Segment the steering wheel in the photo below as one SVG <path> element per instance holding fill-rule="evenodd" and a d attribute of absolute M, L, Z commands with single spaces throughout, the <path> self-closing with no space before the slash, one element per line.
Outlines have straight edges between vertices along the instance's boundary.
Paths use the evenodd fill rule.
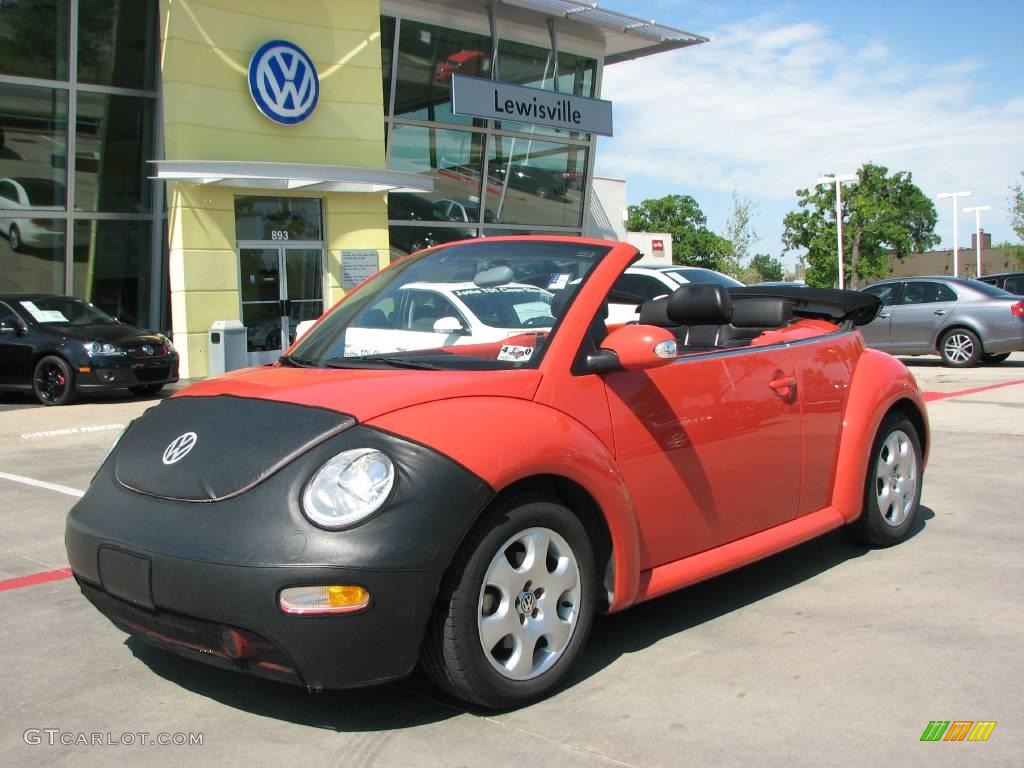
<path fill-rule="evenodd" d="M 545 316 L 539 315 L 530 318 L 523 323 L 523 327 L 528 328 L 535 328 L 539 327 L 548 328 L 553 327 L 556 319 L 552 316 Z"/>

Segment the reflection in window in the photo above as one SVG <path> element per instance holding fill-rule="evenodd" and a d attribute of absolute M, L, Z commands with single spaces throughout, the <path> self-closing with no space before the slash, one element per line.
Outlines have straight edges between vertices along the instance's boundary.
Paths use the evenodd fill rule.
<path fill-rule="evenodd" d="M 0 74 L 61 80 L 68 80 L 68 0 L 0 0 Z"/>
<path fill-rule="evenodd" d="M 582 185 L 580 181 L 586 165 L 586 150 L 581 147 L 534 140 L 526 137 L 493 136 L 488 149 L 488 178 L 486 204 L 493 212 L 497 223 L 549 226 L 580 227 L 582 222 Z"/>
<path fill-rule="evenodd" d="M 236 239 L 241 240 L 302 240 L 319 242 L 323 240 L 321 201 L 315 198 L 302 198 L 241 195 L 235 197 Z"/>
<path fill-rule="evenodd" d="M 4 84 L 0 83 L 0 178 L 6 182 L 0 195 L 0 214 L 6 211 L 18 211 L 29 208 L 64 209 L 66 175 L 64 170 L 67 122 L 67 93 L 60 90 Z"/>
<path fill-rule="evenodd" d="M 394 41 L 396 22 L 393 17 L 381 16 L 380 20 L 381 28 L 381 52 L 383 83 L 383 103 L 385 114 L 389 115 L 392 67 L 394 52 Z"/>
<path fill-rule="evenodd" d="M 477 229 L 457 227 L 425 227 L 392 225 L 389 232 L 392 258 L 396 258 L 437 245 L 467 239 L 476 238 L 478 233 Z"/>
<path fill-rule="evenodd" d="M 59 220 L 51 220 L 34 217 L 30 218 L 0 218 L 0 292 L 45 292 L 64 293 L 65 222 Z"/>
<path fill-rule="evenodd" d="M 76 129 L 75 192 L 76 207 L 82 210 L 110 212 L 149 212 L 151 205 L 151 184 L 146 177 L 151 173 L 146 161 L 152 158 L 153 99 L 80 92 L 78 98 L 78 113 Z"/>
<path fill-rule="evenodd" d="M 392 132 L 390 169 L 415 173 L 434 179 L 433 193 L 390 193 L 389 198 L 389 219 L 417 221 L 463 221 L 476 224 L 479 220 L 480 191 L 484 135 L 472 132 L 404 125 L 395 125 Z"/>
<path fill-rule="evenodd" d="M 451 76 L 457 74 L 490 77 L 490 36 L 403 20 L 400 32 L 395 110 L 395 117 L 482 126 L 482 120 L 452 114 L 450 102 Z"/>
<path fill-rule="evenodd" d="M 73 295 L 91 302 L 109 314 L 127 323 L 147 327 L 151 326 L 150 309 L 151 274 L 150 249 L 151 222 L 103 220 L 104 221 L 79 221 L 74 223 L 74 261 L 72 275 Z"/>
<path fill-rule="evenodd" d="M 158 2 L 154 0 L 79 0 L 78 67 L 78 77 L 81 82 L 140 89 L 153 89 Z"/>

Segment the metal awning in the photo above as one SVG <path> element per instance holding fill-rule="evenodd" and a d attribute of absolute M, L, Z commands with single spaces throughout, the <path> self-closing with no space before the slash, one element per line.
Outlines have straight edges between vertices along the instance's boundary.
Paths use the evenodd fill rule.
<path fill-rule="evenodd" d="M 251 189 L 344 192 L 382 192 L 398 190 L 422 192 L 433 192 L 433 179 L 422 175 L 385 169 L 371 169 L 347 166 L 268 162 L 187 160 L 158 160 L 153 162 L 157 170 L 155 178 L 162 180 Z"/>
<path fill-rule="evenodd" d="M 603 32 L 606 43 L 605 65 L 707 42 L 709 38 L 662 25 L 653 20 L 647 20 L 599 7 L 598 2 L 582 2 L 578 0 L 497 0 L 499 4 L 518 7 L 556 17 L 560 17 L 597 28 Z"/>

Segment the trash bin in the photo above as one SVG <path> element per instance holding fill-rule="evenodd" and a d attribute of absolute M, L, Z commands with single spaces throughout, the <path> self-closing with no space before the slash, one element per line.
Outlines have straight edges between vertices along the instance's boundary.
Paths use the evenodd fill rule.
<path fill-rule="evenodd" d="M 247 351 L 247 327 L 238 320 L 217 320 L 211 325 L 208 334 L 209 375 L 213 376 L 248 366 Z"/>

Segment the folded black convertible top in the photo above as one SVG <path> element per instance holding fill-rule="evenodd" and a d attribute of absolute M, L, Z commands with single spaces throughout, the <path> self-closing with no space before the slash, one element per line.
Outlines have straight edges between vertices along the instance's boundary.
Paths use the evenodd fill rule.
<path fill-rule="evenodd" d="M 735 300 L 746 298 L 782 298 L 788 300 L 793 306 L 794 314 L 799 316 L 824 317 L 834 321 L 849 321 L 856 325 L 863 325 L 873 321 L 879 310 L 882 302 L 875 296 L 864 292 L 792 285 L 793 286 L 759 286 L 728 288 L 729 294 Z"/>

